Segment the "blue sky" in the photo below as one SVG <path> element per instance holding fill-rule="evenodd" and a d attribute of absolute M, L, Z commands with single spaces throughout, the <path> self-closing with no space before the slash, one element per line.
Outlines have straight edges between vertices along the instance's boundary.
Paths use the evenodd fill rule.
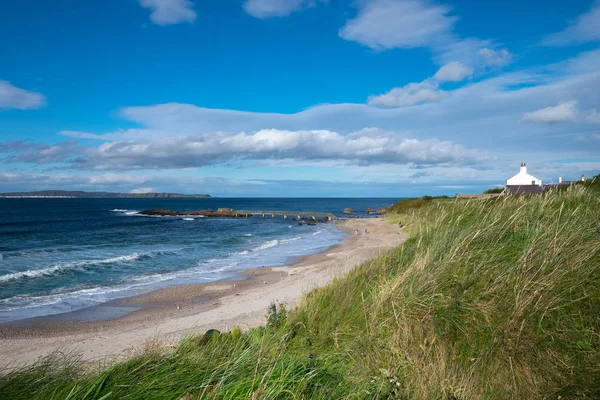
<path fill-rule="evenodd" d="M 196 0 L 148 0 L 62 1 L 24 0 L 0 4 L 0 192 L 47 189 L 206 192 L 219 196 L 405 196 L 475 192 L 504 183 L 526 160 L 531 173 L 548 182 L 600 173 L 600 1 L 507 1 L 359 0 L 248 0 L 211 2 Z"/>

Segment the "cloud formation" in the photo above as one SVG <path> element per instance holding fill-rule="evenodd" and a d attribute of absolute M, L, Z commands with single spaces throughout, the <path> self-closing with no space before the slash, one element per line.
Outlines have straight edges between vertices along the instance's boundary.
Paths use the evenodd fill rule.
<path fill-rule="evenodd" d="M 197 15 L 194 9 L 194 5 L 191 0 L 138 0 L 139 4 L 143 7 L 151 10 L 150 19 L 155 25 L 171 25 L 185 22 L 192 23 L 196 20 Z"/>
<path fill-rule="evenodd" d="M 438 70 L 434 77 L 438 82 L 458 82 L 462 81 L 473 74 L 473 69 L 459 62 L 455 61 L 456 62 L 451 62 L 445 65 Z"/>
<path fill-rule="evenodd" d="M 198 167 L 208 165 L 220 164 L 237 160 L 335 160 L 354 165 L 366 165 L 386 163 L 395 164 L 405 164 L 409 163 L 429 165 L 438 164 L 470 164 L 487 159 L 486 155 L 479 151 L 468 149 L 450 142 L 431 139 L 421 140 L 405 137 L 396 133 L 372 129 L 367 129 L 345 136 L 335 132 L 324 130 L 294 131 L 266 129 L 250 134 L 245 133 L 231 134 L 204 134 L 173 138 L 164 138 L 151 141 L 129 141 L 105 143 L 74 161 L 74 165 L 79 168 L 92 169 L 164 169 Z"/>
<path fill-rule="evenodd" d="M 459 61 L 468 68 L 479 66 L 482 62 L 481 58 L 476 55 L 478 51 L 495 47 L 491 41 L 471 37 L 463 38 L 454 32 L 454 26 L 458 20 L 458 16 L 452 15 L 452 7 L 425 0 L 365 0 L 358 3 L 358 13 L 356 17 L 348 21 L 339 31 L 339 36 L 346 40 L 356 42 L 376 50 L 424 48 L 430 49 L 434 55 L 434 60 L 439 64 L 446 64 Z M 510 59 L 508 50 L 498 50 L 498 57 L 504 57 L 504 66 Z"/>
<path fill-rule="evenodd" d="M 30 163 L 37 164 L 60 163 L 66 162 L 75 155 L 84 152 L 83 148 L 77 145 L 76 141 L 72 140 L 54 145 L 38 144 L 28 140 L 22 140 L 3 143 L 0 143 L 0 153 L 6 153 L 10 154 L 3 161 L 13 163 Z"/>
<path fill-rule="evenodd" d="M 0 80 L 0 110 L 15 109 L 23 110 L 40 108 L 46 105 L 46 98 L 42 94 L 18 88 L 12 85 L 7 81 Z"/>
<path fill-rule="evenodd" d="M 497 67 L 501 67 L 509 64 L 512 59 L 512 55 L 509 51 L 505 49 L 495 50 L 485 47 L 477 51 L 476 53 L 481 59 L 484 65 L 484 66 Z"/>
<path fill-rule="evenodd" d="M 575 101 L 567 101 L 554 106 L 548 107 L 525 113 L 522 119 L 524 122 L 528 122 L 542 124 L 552 124 L 569 121 L 574 121 L 578 115 L 577 102 Z"/>
<path fill-rule="evenodd" d="M 244 10 L 250 15 L 256 18 L 263 19 L 286 16 L 305 7 L 311 6 L 314 2 L 313 0 L 246 0 L 243 5 Z"/>
<path fill-rule="evenodd" d="M 563 46 L 578 43 L 596 41 L 600 41 L 600 0 L 596 0 L 592 5 L 589 11 L 581 15 L 566 28 L 562 31 L 548 35 L 542 40 L 542 44 L 550 46 Z"/>
<path fill-rule="evenodd" d="M 426 103 L 439 102 L 450 94 L 449 93 L 439 89 L 436 82 L 430 79 L 417 83 L 411 83 L 399 88 L 393 88 L 387 93 L 375 96 L 370 96 L 367 103 L 372 106 L 383 107 L 403 107 Z M 451 74 L 443 72 L 447 79 Z"/>
<path fill-rule="evenodd" d="M 294 131 L 266 129 L 250 134 L 245 133 L 231 134 L 199 134 L 190 136 L 168 137 L 152 140 L 121 141 L 105 143 L 95 148 L 89 148 L 83 151 L 72 142 L 51 146 L 40 145 L 34 150 L 27 148 L 9 157 L 6 162 L 47 163 L 68 162 L 76 169 L 101 170 L 174 169 L 207 166 L 246 160 L 283 160 L 287 162 L 302 161 L 340 161 L 348 165 L 401 164 L 433 165 L 446 164 L 472 164 L 489 159 L 483 152 L 462 147 L 451 142 L 432 139 L 419 140 L 395 133 L 374 129 L 366 129 L 347 135 L 325 130 Z"/>
<path fill-rule="evenodd" d="M 451 8 L 440 5 L 436 5 L 420 0 L 374 0 L 365 2 L 355 18 L 348 21 L 344 27 L 340 29 L 339 34 L 344 39 L 357 42 L 374 49 L 381 50 L 396 48 L 403 48 L 407 49 L 421 47 L 429 47 L 438 43 L 449 35 L 457 18 L 449 15 Z"/>

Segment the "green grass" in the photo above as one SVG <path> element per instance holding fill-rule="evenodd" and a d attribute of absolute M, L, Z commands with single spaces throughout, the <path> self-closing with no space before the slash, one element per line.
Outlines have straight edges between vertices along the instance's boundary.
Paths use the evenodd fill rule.
<path fill-rule="evenodd" d="M 238 330 L 204 340 L 201 336 L 186 339 L 173 351 L 155 350 L 97 373 L 87 372 L 77 362 L 54 357 L 39 365 L 5 375 L 0 381 L 0 399 L 180 399 L 189 394 L 189 399 L 337 399 L 600 399 L 600 192 L 596 182 L 591 182 L 534 196 L 506 196 L 487 200 L 419 199 L 393 206 L 397 218 L 405 222 L 410 238 L 398 248 L 359 267 L 341 279 L 308 294 L 298 308 L 269 317 L 270 325 L 243 333 Z"/>
<path fill-rule="evenodd" d="M 486 194 L 498 194 L 503 192 L 505 188 L 503 187 L 494 187 L 496 188 L 491 188 L 484 191 L 483 193 Z"/>

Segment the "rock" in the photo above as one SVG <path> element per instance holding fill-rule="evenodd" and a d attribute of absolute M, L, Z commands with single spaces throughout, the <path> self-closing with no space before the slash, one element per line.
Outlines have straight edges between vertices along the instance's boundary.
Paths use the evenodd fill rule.
<path fill-rule="evenodd" d="M 372 214 L 374 210 L 372 209 L 374 208 L 367 208 L 366 211 L 366 213 L 370 215 L 371 214 Z"/>
<path fill-rule="evenodd" d="M 348 208 L 346 208 L 343 210 L 343 214 L 356 214 L 356 211 L 352 210 L 354 209 Z"/>
<path fill-rule="evenodd" d="M 378 209 L 377 212 L 378 215 L 382 215 L 386 214 L 389 210 L 389 207 L 382 207 Z"/>
<path fill-rule="evenodd" d="M 176 216 L 177 214 L 175 211 L 163 209 L 153 209 L 149 210 L 142 211 L 138 214 L 144 215 L 153 216 Z"/>

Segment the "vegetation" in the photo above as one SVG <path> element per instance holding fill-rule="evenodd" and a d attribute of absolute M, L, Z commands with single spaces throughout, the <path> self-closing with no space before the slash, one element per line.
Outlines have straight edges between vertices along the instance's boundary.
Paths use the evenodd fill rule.
<path fill-rule="evenodd" d="M 446 196 L 439 196 L 435 197 L 429 196 L 425 196 L 418 198 L 409 198 L 401 200 L 396 203 L 389 208 L 388 213 L 390 214 L 401 215 L 406 214 L 409 210 L 413 210 L 430 204 L 432 201 L 436 200 L 441 201 L 445 200 L 449 200 L 450 198 Z"/>
<path fill-rule="evenodd" d="M 141 356 L 113 366 L 100 373 L 85 373 L 75 363 L 53 357 L 34 367 L 11 373 L 0 379 L 0 398 L 21 399 L 235 399 L 239 398 L 264 399 L 584 399 L 600 398 L 600 191 L 596 182 L 533 196 L 505 196 L 486 200 L 416 199 L 395 204 L 391 212 L 401 212 L 410 237 L 402 246 L 360 267 L 325 288 L 311 292 L 296 310 L 270 308 L 268 325 L 243 333 L 236 329 L 230 333 L 187 338 L 174 351 L 150 350 Z"/>
<path fill-rule="evenodd" d="M 484 194 L 498 194 L 503 192 L 504 190 L 504 188 L 502 187 L 494 187 L 496 188 L 486 189 L 488 190 L 484 191 Z"/>

